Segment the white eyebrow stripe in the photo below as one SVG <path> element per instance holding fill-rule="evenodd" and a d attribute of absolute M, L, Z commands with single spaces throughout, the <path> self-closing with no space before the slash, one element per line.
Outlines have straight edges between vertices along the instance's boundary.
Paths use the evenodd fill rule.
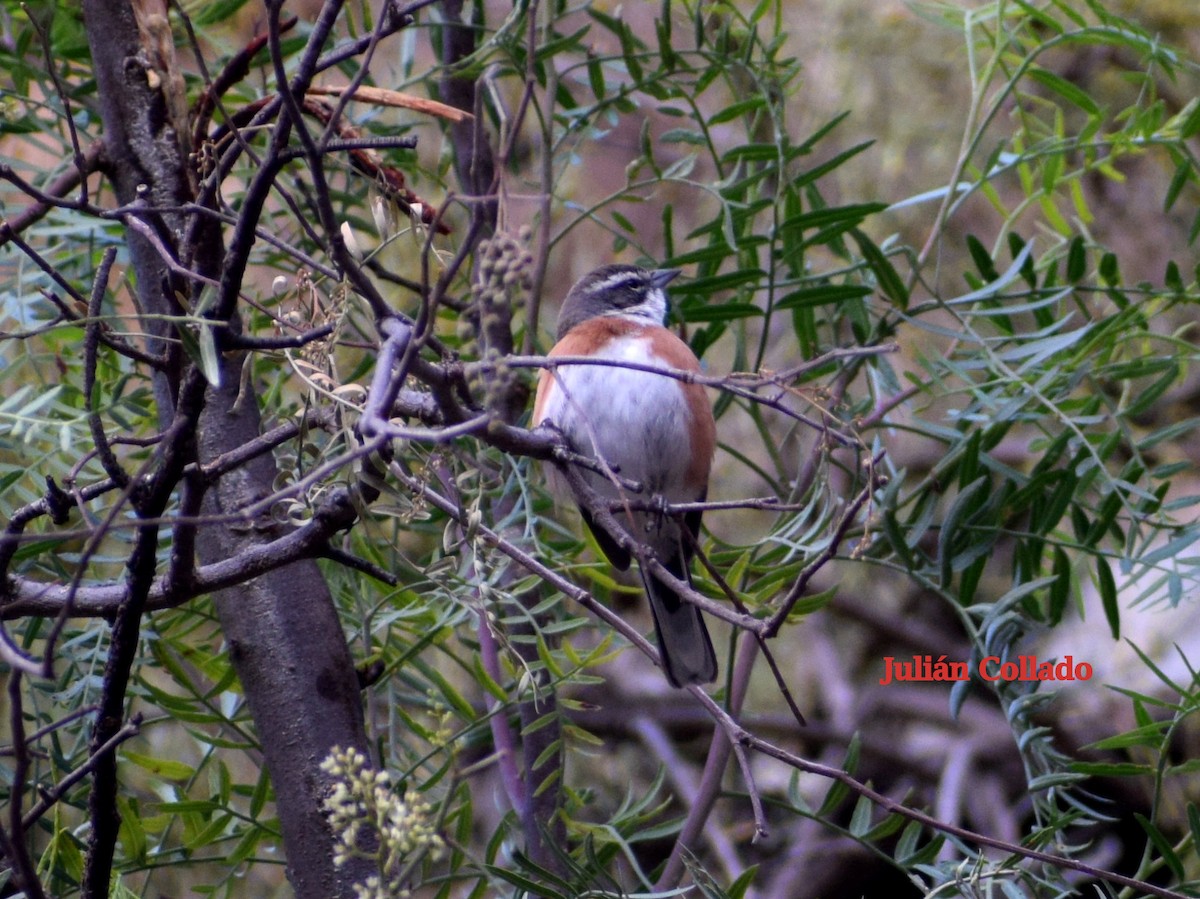
<path fill-rule="evenodd" d="M 591 284 L 588 288 L 589 292 L 593 292 L 613 289 L 620 286 L 641 281 L 642 279 L 639 273 L 635 272 L 621 272 L 611 275 L 602 281 Z"/>
<path fill-rule="evenodd" d="M 609 309 L 598 314 L 602 316 L 611 316 L 644 319 L 656 325 L 662 325 L 667 314 L 667 305 L 665 293 L 659 288 L 652 288 L 647 292 L 642 301 L 634 305 Z"/>

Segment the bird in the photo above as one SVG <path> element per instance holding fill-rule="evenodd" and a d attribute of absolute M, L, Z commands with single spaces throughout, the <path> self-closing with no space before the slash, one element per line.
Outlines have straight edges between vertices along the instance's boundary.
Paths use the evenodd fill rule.
<path fill-rule="evenodd" d="M 688 345 L 664 325 L 667 312 L 666 285 L 680 273 L 677 269 L 652 270 L 629 264 L 607 264 L 587 274 L 570 289 L 562 305 L 550 358 L 591 357 L 608 362 L 603 365 L 561 363 L 544 368 L 539 376 L 531 425 L 556 428 L 572 451 L 600 462 L 600 472 L 580 467 L 582 480 L 603 499 L 637 498 L 641 508 L 616 509 L 613 516 L 633 539 L 648 547 L 671 575 L 691 585 L 690 565 L 703 512 L 694 509 L 680 519 L 645 503 L 653 497 L 668 504 L 704 502 L 716 444 L 716 427 L 711 405 L 701 384 L 645 370 L 646 366 L 699 373 L 701 364 Z M 715 681 L 718 665 L 703 614 L 643 566 L 638 566 L 654 620 L 662 667 L 669 682 L 676 688 Z M 611 564 L 622 572 L 630 567 L 631 556 L 581 505 L 581 516 Z M 553 467 L 546 475 L 555 498 L 579 501 L 563 474 Z M 622 480 L 638 482 L 643 494 L 631 498 Z"/>

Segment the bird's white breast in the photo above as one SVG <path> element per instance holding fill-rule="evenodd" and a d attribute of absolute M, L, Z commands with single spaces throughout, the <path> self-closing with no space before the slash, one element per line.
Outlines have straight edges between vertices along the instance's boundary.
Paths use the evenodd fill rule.
<path fill-rule="evenodd" d="M 690 413 L 679 381 L 666 376 L 620 366 L 574 365 L 559 365 L 541 419 L 555 424 L 581 453 L 602 458 L 619 476 L 640 482 L 649 493 L 663 494 L 670 502 L 695 499 L 684 490 L 684 476 L 690 462 Z M 649 355 L 649 339 L 633 336 L 614 339 L 596 356 L 603 359 L 663 367 Z M 619 492 L 611 480 L 598 474 L 590 474 L 591 485 L 603 494 L 615 495 Z"/>

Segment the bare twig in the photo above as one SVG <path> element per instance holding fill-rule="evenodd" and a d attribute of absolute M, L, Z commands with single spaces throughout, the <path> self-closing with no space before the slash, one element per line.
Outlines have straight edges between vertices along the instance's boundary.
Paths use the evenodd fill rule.
<path fill-rule="evenodd" d="M 741 771 L 745 782 L 755 824 L 754 842 L 766 837 L 768 833 L 766 815 L 746 751 L 746 743 L 740 736 L 745 732 L 735 720 L 732 714 L 723 708 L 699 686 L 693 685 L 687 688 L 690 693 L 700 701 L 724 732 Z"/>
<path fill-rule="evenodd" d="M 117 254 L 116 247 L 109 247 L 105 251 L 95 276 L 88 309 L 88 322 L 85 333 L 83 385 L 83 394 L 88 406 L 88 424 L 96 452 L 105 471 L 116 485 L 122 489 L 129 483 L 129 477 L 116 457 L 108 440 L 96 405 L 95 386 L 100 324 L 101 303 L 106 292 L 109 275 Z"/>
<path fill-rule="evenodd" d="M 85 150 L 82 157 L 82 168 L 76 166 L 64 172 L 48 184 L 43 191 L 28 185 L 30 191 L 21 186 L 21 191 L 36 201 L 16 215 L 0 223 L 0 247 L 7 243 L 13 234 L 18 234 L 35 224 L 53 208 L 80 209 L 80 202 L 62 199 L 71 191 L 78 187 L 85 178 L 101 166 L 103 158 L 103 141 L 96 141 Z M 13 182 L 16 177 L 9 166 L 0 166 L 0 177 Z"/>
<path fill-rule="evenodd" d="M 311 520 L 301 527 L 273 541 L 248 546 L 242 553 L 221 561 L 199 566 L 191 583 L 186 589 L 172 584 L 165 578 L 154 580 L 146 594 L 145 606 L 147 610 L 175 607 L 193 597 L 245 583 L 258 576 L 285 566 L 298 560 L 322 555 L 331 536 L 352 524 L 358 517 L 347 490 L 335 490 L 328 495 Z M 129 585 L 122 583 L 84 586 L 36 583 L 20 577 L 10 577 L 10 599 L 0 610 L 0 618 L 9 619 L 33 615 L 61 615 L 65 609 L 73 616 L 112 616 L 129 597 Z"/>
<path fill-rule="evenodd" d="M 798 600 L 802 597 L 809 583 L 819 570 L 835 557 L 845 536 L 858 519 L 859 513 L 878 488 L 874 474 L 883 457 L 882 451 L 873 458 L 869 471 L 868 481 L 845 509 L 822 550 L 806 564 L 788 592 L 781 601 L 778 610 L 767 621 L 763 636 L 773 637 L 777 632 Z"/>
<path fill-rule="evenodd" d="M 579 472 L 565 467 L 562 471 L 578 503 L 590 516 L 594 525 L 605 531 L 612 540 L 632 557 L 637 559 L 642 570 L 647 571 L 679 597 L 713 616 L 753 633 L 761 633 L 765 623 L 747 612 L 731 610 L 700 594 L 685 580 L 677 577 L 662 564 L 648 547 L 632 537 L 629 532 L 609 509 L 607 499 L 602 499 Z"/>
<path fill-rule="evenodd" d="M 674 889 L 684 872 L 684 850 L 693 847 L 710 823 L 713 805 L 721 793 L 721 786 L 733 745 L 724 729 L 716 728 L 713 734 L 700 783 L 697 788 L 686 818 L 655 888 L 659 890 Z M 747 643 L 737 655 L 734 670 L 729 674 L 730 689 L 728 705 L 731 715 L 739 717 L 744 703 L 755 661 L 755 644 Z M 730 870 L 731 879 L 736 878 L 742 871 Z"/>
<path fill-rule="evenodd" d="M 621 359 L 610 359 L 586 356 L 516 356 L 504 358 L 503 364 L 510 368 L 536 368 L 554 371 L 563 366 L 585 366 L 616 367 L 659 375 L 687 383 L 713 387 L 767 407 L 831 437 L 844 446 L 856 448 L 861 447 L 861 440 L 853 435 L 845 434 L 831 426 L 837 422 L 821 408 L 822 421 L 818 421 L 784 403 L 783 398 L 793 393 L 790 383 L 818 367 L 843 358 L 852 358 L 896 352 L 898 348 L 894 343 L 872 347 L 848 347 L 831 351 L 818 358 L 776 372 L 736 373 L 720 376 L 706 375 L 702 373 Z M 470 365 L 487 370 L 496 364 L 483 360 Z M 763 397 L 759 391 L 769 387 L 777 388 L 777 392 Z"/>
<path fill-rule="evenodd" d="M 399 585 L 399 579 L 396 574 L 366 559 L 361 558 L 333 545 L 329 544 L 319 553 L 320 557 L 325 558 L 393 587 Z"/>
<path fill-rule="evenodd" d="M 98 334 L 100 341 L 116 352 L 130 359 L 144 364 L 155 370 L 162 370 L 166 364 L 165 359 L 161 356 L 146 352 L 129 343 L 113 332 L 106 322 L 100 322 Z M 58 309 L 64 320 L 78 324 L 81 320 L 81 316 L 52 291 L 42 289 L 40 294 Z"/>
<path fill-rule="evenodd" d="M 813 774 L 842 783 L 855 794 L 866 798 L 883 810 L 917 822 L 933 831 L 943 833 L 963 841 L 1007 853 L 1013 856 L 1079 872 L 1098 880 L 1164 899 L 1187 899 L 1184 894 L 1108 870 L 1101 869 L 1070 857 L 1058 855 L 971 831 L 967 828 L 947 823 L 881 793 L 838 768 L 809 761 L 760 738 L 732 723 L 736 740 L 742 745 L 782 762 L 795 770 Z"/>
<path fill-rule="evenodd" d="M 10 726 L 13 742 L 10 796 L 7 830 L 3 835 L 3 848 L 14 869 L 15 878 L 19 886 L 30 899 L 43 899 L 44 893 L 36 868 L 25 841 L 26 828 L 22 814 L 22 801 L 25 790 L 29 764 L 28 747 L 25 728 L 22 690 L 22 673 L 18 668 L 9 672 L 8 689 L 10 705 Z"/>
<path fill-rule="evenodd" d="M 141 713 L 135 713 L 127 722 L 89 756 L 83 763 L 63 777 L 52 788 L 42 790 L 39 800 L 24 815 L 23 824 L 26 829 L 33 826 L 41 816 L 70 791 L 73 786 L 93 771 L 99 759 L 113 752 L 117 746 L 140 733 L 140 727 L 143 719 Z M 94 707 L 88 707 L 85 711 L 95 711 Z"/>
<path fill-rule="evenodd" d="M 29 14 L 28 18 L 37 33 L 41 43 L 47 71 L 51 78 L 60 101 L 63 106 L 63 118 L 66 123 L 72 148 L 76 172 L 79 173 L 80 205 L 84 206 L 88 205 L 87 162 L 82 151 L 69 94 L 65 88 L 59 75 L 50 35 L 37 15 Z M 29 13 L 28 6 L 25 11 Z"/>
<path fill-rule="evenodd" d="M 781 695 L 794 719 L 802 727 L 807 726 L 807 721 L 800 709 L 776 659 L 768 644 L 766 635 L 754 631 L 752 636 L 767 662 Z M 692 534 L 685 529 L 685 533 L 701 563 L 707 572 L 738 611 L 748 615 L 748 610 L 737 593 L 712 563 L 696 539 L 696 535 Z"/>

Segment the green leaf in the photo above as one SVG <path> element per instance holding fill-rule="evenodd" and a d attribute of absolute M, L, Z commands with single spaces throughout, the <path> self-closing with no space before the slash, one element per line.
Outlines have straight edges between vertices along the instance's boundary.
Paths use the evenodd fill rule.
<path fill-rule="evenodd" d="M 728 122 L 764 108 L 765 104 L 765 99 L 759 95 L 748 99 L 733 103 L 719 111 L 709 118 L 707 123 L 710 127 Z"/>
<path fill-rule="evenodd" d="M 871 828 L 871 823 L 874 805 L 866 796 L 860 796 L 851 817 L 848 829 L 852 836 L 862 838 Z"/>
<path fill-rule="evenodd" d="M 745 284 L 757 282 L 765 278 L 766 273 L 760 269 L 754 268 L 734 271 L 695 279 L 682 286 L 680 291 L 689 294 L 710 294 L 717 291 L 727 290 L 735 288 Z"/>
<path fill-rule="evenodd" d="M 999 281 L 1000 275 L 994 264 L 990 254 L 979 239 L 972 234 L 967 234 L 966 241 L 968 250 L 976 267 L 980 274 L 987 282 Z"/>
<path fill-rule="evenodd" d="M 1188 183 L 1195 179 L 1195 171 L 1190 161 L 1185 159 L 1178 162 L 1173 176 L 1164 197 L 1163 212 L 1170 212 L 1181 193 Z M 1196 109 L 1200 109 L 1199 104 Z"/>
<path fill-rule="evenodd" d="M 978 478 L 960 492 L 951 505 L 942 524 L 938 540 L 938 555 L 941 574 L 941 583 L 944 588 L 949 588 L 952 580 L 955 542 L 960 523 L 976 506 L 976 498 L 986 487 L 990 486 L 990 477 L 985 474 Z"/>
<path fill-rule="evenodd" d="M 1100 593 L 1103 608 L 1114 640 L 1120 639 L 1120 616 L 1118 603 L 1117 590 L 1113 574 L 1106 558 L 1101 557 L 1096 560 L 1095 570 L 1097 587 Z"/>
<path fill-rule="evenodd" d="M 873 145 L 874 141 L 866 141 L 836 155 L 827 161 L 803 173 L 792 182 L 792 188 L 798 188 L 813 183 L 826 174 L 841 166 L 850 159 L 860 154 Z M 888 204 L 876 204 L 881 209 L 886 209 Z"/>
<path fill-rule="evenodd" d="M 1032 792 L 1036 792 L 1049 789 L 1074 785 L 1086 780 L 1086 775 L 1068 771 L 1058 771 L 1030 778 L 1027 788 Z"/>
<path fill-rule="evenodd" d="M 903 826 L 908 819 L 897 813 L 889 815 L 869 830 L 862 838 L 865 842 L 874 843 L 891 836 Z"/>
<path fill-rule="evenodd" d="M 1134 816 L 1176 878 L 1182 881 L 1186 879 L 1186 874 L 1184 866 L 1170 842 L 1152 822 L 1140 813 L 1135 812 Z"/>
<path fill-rule="evenodd" d="M 558 36 L 553 39 L 540 44 L 537 48 L 535 54 L 535 61 L 540 62 L 551 59 L 560 54 L 578 50 L 584 37 L 591 27 L 585 25 L 571 34 Z"/>
<path fill-rule="evenodd" d="M 1062 548 L 1054 546 L 1053 580 L 1048 592 L 1048 623 L 1053 626 L 1061 622 L 1070 593 L 1071 579 L 1070 559 Z"/>
<path fill-rule="evenodd" d="M 136 801 L 124 795 L 118 795 L 116 799 L 119 816 L 119 839 L 125 855 L 128 859 L 141 863 L 145 861 L 148 843 L 146 831 L 143 822 L 143 816 L 137 806 Z"/>
<path fill-rule="evenodd" d="M 726 891 L 727 896 L 731 899 L 744 899 L 747 892 L 752 885 L 760 867 L 756 864 L 745 869 L 730 885 Z"/>
<path fill-rule="evenodd" d="M 606 95 L 607 87 L 604 75 L 602 63 L 596 57 L 589 55 L 586 67 L 589 81 L 589 85 L 594 98 L 598 101 L 603 101 Z"/>
<path fill-rule="evenodd" d="M 811 308 L 823 305 L 835 304 L 866 297 L 872 293 L 872 289 L 864 285 L 848 284 L 828 284 L 792 292 L 775 304 L 777 309 Z"/>
<path fill-rule="evenodd" d="M 1188 140 L 1200 133 L 1200 98 L 1193 97 L 1179 114 L 1184 117 L 1179 127 L 1179 134 L 1181 139 Z"/>
<path fill-rule="evenodd" d="M 1057 34 L 1063 34 L 1065 30 L 1064 26 L 1056 20 L 1050 16 L 1043 10 L 1037 8 L 1024 0 L 1015 0 L 1016 5 L 1020 7 L 1029 17 L 1043 26 Z"/>
<path fill-rule="evenodd" d="M 837 595 L 839 586 L 835 585 L 816 594 L 806 596 L 797 601 L 790 610 L 788 616 L 789 622 L 822 609 Z"/>
<path fill-rule="evenodd" d="M 832 783 L 820 807 L 815 814 L 817 818 L 825 817 L 833 813 L 850 793 L 850 787 L 842 781 L 838 780 Z M 861 747 L 861 740 L 859 732 L 855 732 L 849 744 L 841 769 L 852 776 L 857 768 Z"/>
<path fill-rule="evenodd" d="M 1089 750 L 1104 751 L 1142 747 L 1161 748 L 1165 731 L 1171 726 L 1171 721 L 1155 721 L 1127 731 L 1089 744 L 1085 748 Z"/>
<path fill-rule="evenodd" d="M 1164 277 L 1164 285 L 1177 294 L 1184 294 L 1186 290 L 1178 265 L 1173 260 L 1168 262 Z"/>
<path fill-rule="evenodd" d="M 1107 252 L 1102 255 L 1098 270 L 1102 280 L 1110 286 L 1114 286 L 1120 283 L 1120 275 L 1117 257 L 1112 252 Z"/>
<path fill-rule="evenodd" d="M 531 896 L 546 897 L 546 899 L 567 899 L 567 894 L 551 890 L 543 883 L 524 876 L 507 868 L 487 864 L 486 869 L 492 876 L 497 877 L 525 891 Z"/>
<path fill-rule="evenodd" d="M 636 233 L 636 226 L 625 216 L 618 211 L 612 210 L 611 214 L 618 227 L 629 233 Z"/>
<path fill-rule="evenodd" d="M 723 322 L 764 316 L 764 311 L 760 307 L 752 303 L 738 303 L 733 302 L 713 305 L 691 305 L 680 310 L 681 318 L 685 321 L 693 323 L 714 322 Z"/>
<path fill-rule="evenodd" d="M 1091 777 L 1126 777 L 1153 776 L 1156 770 L 1154 766 L 1131 763 L 1108 763 L 1072 762 L 1070 766 L 1071 771 Z"/>
<path fill-rule="evenodd" d="M 1082 237 L 1076 236 L 1071 242 L 1068 250 L 1066 274 L 1067 280 L 1073 283 L 1079 282 L 1086 274 L 1086 267 L 1087 263 L 1085 246 Z"/>
<path fill-rule="evenodd" d="M 221 383 L 221 371 L 219 354 L 216 345 L 214 328 L 203 324 L 199 329 L 199 345 L 201 370 L 206 380 L 210 386 L 219 387 Z"/>
<path fill-rule="evenodd" d="M 164 779 L 178 781 L 189 781 L 195 774 L 195 768 L 185 763 L 173 760 L 152 757 L 126 750 L 121 753 L 122 758 Z"/>
<path fill-rule="evenodd" d="M 657 140 L 661 143 L 682 143 L 700 146 L 707 146 L 708 142 L 704 134 L 698 130 L 681 128 L 676 128 L 663 132 Z"/>
<path fill-rule="evenodd" d="M 1060 76 L 1041 68 L 1033 67 L 1027 72 L 1030 78 L 1057 94 L 1064 99 L 1083 110 L 1091 116 L 1101 116 L 1100 108 L 1085 91 Z"/>
<path fill-rule="evenodd" d="M 902 869 L 910 867 L 910 860 L 917 851 L 920 837 L 922 832 L 922 825 L 916 821 L 910 821 L 905 827 L 896 845 L 893 856 Z"/>
<path fill-rule="evenodd" d="M 179 800 L 156 803 L 154 807 L 159 813 L 207 815 L 219 810 L 220 806 L 212 800 Z"/>
<path fill-rule="evenodd" d="M 270 836 L 267 832 L 255 825 L 247 828 L 233 849 L 224 860 L 228 866 L 234 866 L 253 857 L 261 841 Z"/>
<path fill-rule="evenodd" d="M 200 5 L 193 9 L 192 19 L 194 26 L 207 26 L 214 25 L 224 22 L 235 15 L 246 4 L 248 0 L 212 0 L 214 1 Z"/>
<path fill-rule="evenodd" d="M 880 291 L 902 311 L 908 311 L 909 291 L 885 254 L 864 232 L 856 228 L 850 232 L 876 279 Z"/>

